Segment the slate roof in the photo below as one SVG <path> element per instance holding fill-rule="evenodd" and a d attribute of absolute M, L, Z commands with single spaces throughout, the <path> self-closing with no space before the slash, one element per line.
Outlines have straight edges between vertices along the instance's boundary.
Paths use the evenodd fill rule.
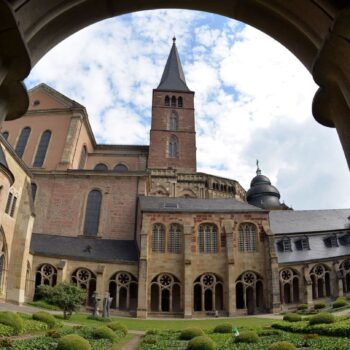
<path fill-rule="evenodd" d="M 267 212 L 259 208 L 234 199 L 209 199 L 187 198 L 150 197 L 140 196 L 139 199 L 140 210 L 144 212 L 200 212 L 198 213 L 211 212 Z"/>
<path fill-rule="evenodd" d="M 138 252 L 135 242 L 130 240 L 114 240 L 85 237 L 70 237 L 57 235 L 41 234 L 33 233 L 31 242 L 30 251 L 32 254 L 37 255 L 70 259 L 76 259 L 88 261 L 105 262 L 138 262 Z"/>
<path fill-rule="evenodd" d="M 269 213 L 270 227 L 274 234 L 284 234 L 310 232 L 317 232 L 339 230 L 350 228 L 350 222 L 348 218 L 350 215 L 350 209 L 336 209 L 332 210 L 317 210 L 295 211 L 291 210 L 281 211 L 272 211 Z"/>
<path fill-rule="evenodd" d="M 186 91 L 190 91 L 186 84 L 186 82 L 179 55 L 176 47 L 175 40 L 176 40 L 174 37 L 172 47 L 166 63 L 166 65 L 160 82 L 157 89 L 164 90 Z"/>

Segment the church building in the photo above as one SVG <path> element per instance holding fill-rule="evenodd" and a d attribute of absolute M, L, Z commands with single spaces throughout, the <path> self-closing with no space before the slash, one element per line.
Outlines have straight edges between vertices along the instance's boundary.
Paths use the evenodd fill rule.
<path fill-rule="evenodd" d="M 4 122 L 0 142 L 0 299 L 22 304 L 33 299 L 38 286 L 45 284 L 53 286 L 63 281 L 70 281 L 88 292 L 85 304 L 88 308 L 94 291 L 101 297 L 107 292 L 111 293 L 113 314 L 142 317 L 167 316 L 189 318 L 215 315 L 228 316 L 273 312 L 295 308 L 300 303 L 313 304 L 321 300 L 328 300 L 350 293 L 350 209 L 297 211 L 281 204 L 279 192 L 259 168 L 247 191 L 235 180 L 197 172 L 194 92 L 188 88 L 174 39 L 159 85 L 152 95 L 152 115 L 149 146 L 100 144 L 96 142 L 85 107 L 44 84 L 40 84 L 29 91 L 30 109 L 21 119 Z"/>

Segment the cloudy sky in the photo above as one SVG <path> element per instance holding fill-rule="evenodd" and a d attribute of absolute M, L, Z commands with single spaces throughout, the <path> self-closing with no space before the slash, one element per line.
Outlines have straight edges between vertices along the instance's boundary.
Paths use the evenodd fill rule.
<path fill-rule="evenodd" d="M 170 50 L 174 33 L 189 88 L 195 92 L 198 170 L 238 180 L 247 189 L 256 169 L 255 162 L 259 159 L 261 169 L 279 189 L 283 200 L 295 209 L 321 209 L 350 207 L 350 185 L 349 172 L 335 129 L 326 128 L 318 124 L 311 115 L 311 101 L 317 88 L 311 76 L 299 61 L 286 49 L 268 36 L 249 26 L 224 17 L 201 12 L 174 10 L 160 10 L 135 13 L 107 20 L 88 27 L 72 36 L 54 48 L 36 65 L 26 83 L 29 88 L 44 82 L 71 98 L 86 106 L 97 141 L 101 143 L 128 144 L 148 144 L 150 126 L 152 89 L 157 87 Z"/>

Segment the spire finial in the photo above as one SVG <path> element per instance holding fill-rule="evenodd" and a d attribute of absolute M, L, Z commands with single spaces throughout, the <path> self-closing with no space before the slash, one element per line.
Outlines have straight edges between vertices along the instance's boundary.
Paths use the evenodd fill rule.
<path fill-rule="evenodd" d="M 175 34 L 172 39 L 173 40 L 173 44 L 175 44 L 176 40 Z"/>
<path fill-rule="evenodd" d="M 259 161 L 257 158 L 256 163 L 257 168 L 256 173 L 257 175 L 261 175 L 261 171 L 259 167 Z"/>

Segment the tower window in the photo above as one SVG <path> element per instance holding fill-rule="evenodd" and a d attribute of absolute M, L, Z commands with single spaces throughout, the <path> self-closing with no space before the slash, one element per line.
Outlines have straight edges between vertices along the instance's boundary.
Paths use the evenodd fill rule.
<path fill-rule="evenodd" d="M 240 225 L 239 230 L 239 250 L 242 252 L 252 252 L 256 251 L 256 226 L 253 224 L 249 223 L 245 223 Z"/>
<path fill-rule="evenodd" d="M 178 128 L 178 119 L 176 113 L 173 111 L 170 116 L 170 126 L 169 124 L 170 128 L 168 128 L 172 131 L 176 131 Z"/>
<path fill-rule="evenodd" d="M 176 107 L 176 97 L 174 96 L 172 96 L 171 101 L 171 107 Z"/>
<path fill-rule="evenodd" d="M 178 107 L 181 108 L 183 107 L 183 99 L 180 95 L 180 97 L 178 97 Z"/>
<path fill-rule="evenodd" d="M 85 212 L 84 233 L 84 235 L 91 236 L 96 236 L 98 232 L 100 213 L 101 208 L 102 196 L 101 192 L 98 190 L 92 190 L 89 194 L 88 196 L 86 208 Z"/>
<path fill-rule="evenodd" d="M 20 158 L 22 158 L 23 155 L 26 147 L 27 142 L 31 132 L 31 128 L 27 127 L 25 127 L 22 131 L 19 138 L 16 146 L 15 151 Z"/>
<path fill-rule="evenodd" d="M 85 145 L 84 145 L 81 151 L 80 159 L 79 163 L 79 167 L 77 168 L 82 169 L 86 166 L 85 165 L 87 156 L 87 149 Z"/>
<path fill-rule="evenodd" d="M 170 106 L 170 99 L 168 95 L 164 97 L 166 98 L 165 99 L 164 102 L 165 106 Z"/>
<path fill-rule="evenodd" d="M 48 147 L 51 137 L 51 131 L 47 130 L 42 134 L 42 136 L 40 140 L 35 158 L 33 165 L 33 167 L 42 167 L 42 166 L 44 162 Z"/>
<path fill-rule="evenodd" d="M 169 157 L 172 158 L 176 158 L 177 156 L 177 139 L 174 135 L 170 137 L 169 144 Z"/>

